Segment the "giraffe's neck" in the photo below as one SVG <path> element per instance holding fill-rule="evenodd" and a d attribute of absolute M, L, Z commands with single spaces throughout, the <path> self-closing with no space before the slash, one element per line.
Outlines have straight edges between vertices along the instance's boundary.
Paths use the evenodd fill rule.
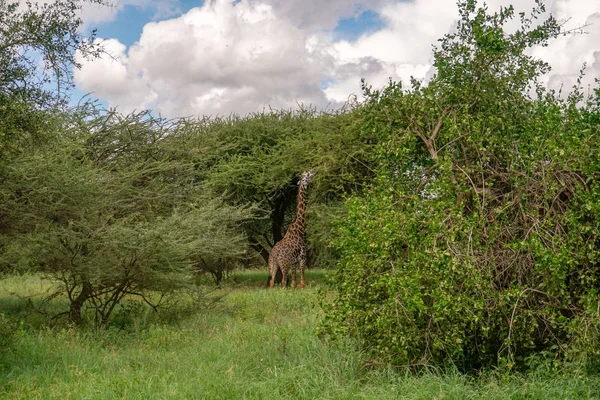
<path fill-rule="evenodd" d="M 297 236 L 303 237 L 305 232 L 306 227 L 306 223 L 305 210 L 306 210 L 305 193 L 306 187 L 303 184 L 299 185 L 297 200 L 296 216 L 295 219 L 290 226 L 287 234 Z"/>

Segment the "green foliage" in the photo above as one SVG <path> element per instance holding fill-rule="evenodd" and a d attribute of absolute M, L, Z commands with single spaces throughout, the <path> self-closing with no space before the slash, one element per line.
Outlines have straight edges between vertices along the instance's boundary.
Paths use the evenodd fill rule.
<path fill-rule="evenodd" d="M 242 206 L 227 206 L 217 197 L 206 197 L 193 182 L 195 171 L 192 165 L 172 159 L 170 153 L 161 148 L 165 125 L 172 122 L 148 118 L 146 112 L 122 117 L 114 114 L 102 115 L 84 122 L 75 118 L 72 130 L 64 133 L 43 149 L 14 159 L 5 169 L 4 184 L 0 190 L 0 214 L 4 215 L 7 232 L 2 238 L 4 251 L 1 257 L 4 264 L 18 270 L 34 269 L 42 272 L 56 283 L 56 293 L 66 294 L 70 302 L 69 310 L 65 312 L 74 323 L 81 323 L 83 308 L 93 307 L 96 325 L 106 324 L 115 307 L 126 297 L 137 296 L 157 307 L 166 295 L 188 287 L 192 284 L 193 265 L 200 259 L 208 257 L 239 259 L 245 256 L 247 241 L 241 227 L 252 218 L 252 210 Z"/>
<path fill-rule="evenodd" d="M 600 285 L 600 225 L 598 93 L 584 104 L 578 87 L 566 101 L 536 84 L 538 78 L 549 69 L 547 64 L 526 54 L 532 45 L 544 45 L 560 31 L 552 18 L 534 27 L 532 23 L 544 10 L 540 3 L 528 18 L 521 14 L 521 28 L 509 34 L 503 28 L 515 15 L 511 6 L 489 15 L 485 8 L 477 9 L 474 1 L 460 1 L 460 20 L 456 33 L 445 36 L 434 53 L 437 74 L 426 87 L 413 80 L 410 91 L 393 81 L 380 92 L 365 86 L 364 129 L 382 137 L 375 157 L 379 165 L 375 180 L 365 196 L 355 196 L 346 203 L 348 215 L 338 226 L 337 248 L 342 258 L 333 280 L 339 294 L 327 306 L 325 333 L 354 336 L 375 356 L 402 365 L 454 364 L 466 370 L 482 367 L 523 365 L 534 354 L 591 362 L 598 361 L 600 319 L 596 294 Z"/>
<path fill-rule="evenodd" d="M 197 181 L 214 194 L 223 195 L 230 205 L 253 204 L 259 211 L 255 223 L 244 226 L 252 247 L 263 259 L 260 263 L 264 265 L 271 247 L 282 238 L 286 226 L 294 216 L 298 173 L 312 167 L 317 173 L 311 185 L 308 210 L 310 219 L 308 236 L 311 258 L 316 265 L 323 266 L 333 264 L 324 234 L 316 233 L 310 226 L 328 226 L 330 218 L 340 207 L 340 202 L 351 193 L 361 190 L 364 180 L 370 176 L 369 161 L 374 139 L 369 133 L 360 130 L 361 119 L 358 106 L 348 104 L 348 108 L 331 113 L 320 112 L 310 109 L 295 111 L 273 111 L 240 118 L 193 120 L 186 121 L 174 135 L 171 146 L 178 159 L 194 162 L 197 172 Z"/>
<path fill-rule="evenodd" d="M 600 378 L 597 374 L 586 374 L 581 371 L 538 369 L 528 374 L 498 375 L 492 373 L 470 376 L 451 370 L 432 370 L 419 374 L 408 374 L 404 371 L 380 366 L 357 349 L 351 341 L 335 342 L 320 340 L 313 334 L 322 310 L 311 305 L 317 301 L 316 291 L 310 288 L 302 291 L 262 290 L 267 272 L 263 270 L 239 272 L 242 287 L 217 289 L 216 295 L 227 294 L 218 308 L 187 313 L 173 325 L 161 318 L 137 328 L 120 329 L 122 314 L 118 314 L 118 328 L 109 327 L 101 330 L 71 329 L 23 329 L 17 338 L 13 351 L 0 357 L 0 397 L 10 399 L 58 399 L 69 398 L 117 399 L 128 398 L 191 399 L 269 399 L 274 398 L 325 399 L 589 399 L 597 397 Z M 39 281 L 31 277 L 14 277 L 9 288 L 0 280 L 0 308 L 4 305 L 2 294 L 8 289 L 29 295 L 32 290 L 22 291 L 23 287 L 40 287 Z M 138 302 L 128 303 L 122 313 L 140 315 Z M 161 317 L 168 309 L 157 313 Z"/>
<path fill-rule="evenodd" d="M 40 4 L 32 1 L 1 0 L 0 7 L 0 159 L 6 159 L 13 153 L 25 150 L 33 143 L 43 142 L 48 131 L 47 126 L 53 116 L 47 111 L 66 104 L 68 92 L 73 86 L 72 81 L 73 67 L 80 67 L 76 60 L 76 49 L 82 57 L 95 57 L 102 51 L 102 47 L 94 42 L 95 31 L 88 38 L 81 34 L 83 22 L 79 15 L 83 3 L 106 4 L 105 0 L 56 0 Z M 55 90 L 49 90 L 51 84 L 55 85 Z"/>

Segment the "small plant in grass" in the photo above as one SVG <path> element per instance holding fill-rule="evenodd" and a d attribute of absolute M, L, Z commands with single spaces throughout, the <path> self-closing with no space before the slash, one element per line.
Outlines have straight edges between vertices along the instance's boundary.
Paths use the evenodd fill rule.
<path fill-rule="evenodd" d="M 8 349 L 12 346 L 15 337 L 17 326 L 14 322 L 3 314 L 0 313 L 0 352 L 4 351 Z"/>

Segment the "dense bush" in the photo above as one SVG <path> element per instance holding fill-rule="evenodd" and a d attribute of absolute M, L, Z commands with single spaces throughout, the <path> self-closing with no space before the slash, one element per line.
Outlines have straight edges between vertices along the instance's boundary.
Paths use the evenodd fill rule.
<path fill-rule="evenodd" d="M 253 209 L 242 206 L 228 206 L 218 197 L 205 195 L 194 182 L 195 170 L 192 164 L 176 160 L 162 144 L 171 122 L 151 118 L 146 113 L 124 116 L 111 113 L 79 121 L 76 114 L 69 130 L 66 125 L 54 141 L 48 143 L 42 148 L 17 157 L 4 167 L 3 184 L 0 188 L 0 212 L 4 217 L 7 232 L 0 237 L 2 263 L 16 269 L 39 271 L 56 284 L 53 295 L 66 295 L 70 306 L 64 313 L 73 323 L 82 323 L 85 308 L 92 308 L 96 325 L 106 324 L 115 308 L 125 297 L 137 297 L 155 306 L 165 299 L 168 294 L 189 287 L 193 281 L 194 263 L 198 258 L 215 257 L 238 260 L 244 257 L 248 247 L 242 226 L 252 220 Z"/>
<path fill-rule="evenodd" d="M 599 90 L 588 100 L 577 87 L 567 99 L 541 88 L 537 79 L 549 69 L 547 64 L 528 55 L 527 49 L 534 45 L 544 45 L 561 31 L 553 18 L 533 26 L 544 7 L 539 4 L 529 17 L 520 14 L 521 28 L 508 34 L 503 28 L 515 16 L 512 6 L 490 15 L 485 8 L 477 8 L 475 0 L 459 1 L 460 19 L 456 33 L 444 37 L 434 52 L 437 74 L 426 87 L 413 80 L 410 90 L 395 82 L 379 92 L 365 86 L 364 128 L 381 136 L 382 141 L 375 155 L 379 166 L 371 188 L 364 196 L 355 196 L 347 202 L 348 216 L 339 224 L 336 244 L 342 258 L 333 280 L 338 295 L 326 306 L 325 333 L 356 336 L 372 354 L 397 364 L 418 365 L 453 363 L 464 369 L 501 365 L 522 365 L 531 355 L 540 354 L 587 361 L 597 360 L 599 344 L 598 290 L 600 286 L 600 213 Z"/>
<path fill-rule="evenodd" d="M 240 117 L 194 120 L 189 120 L 179 128 L 170 145 L 176 158 L 194 163 L 197 173 L 196 181 L 213 194 L 224 197 L 229 204 L 235 206 L 251 204 L 259 211 L 255 223 L 244 226 L 253 250 L 264 258 L 260 264 L 266 265 L 271 247 L 282 238 L 295 213 L 297 186 L 297 177 L 301 171 L 311 168 L 316 171 L 315 179 L 311 185 L 308 210 L 310 222 L 308 227 L 309 255 L 312 264 L 325 267 L 334 264 L 334 258 L 330 250 L 328 233 L 333 215 L 340 213 L 342 201 L 351 193 L 362 190 L 363 183 L 370 175 L 370 157 L 376 138 L 369 132 L 360 130 L 362 119 L 359 105 L 348 104 L 347 108 L 334 112 L 319 112 L 313 109 L 303 109 L 296 111 L 273 111 Z"/>

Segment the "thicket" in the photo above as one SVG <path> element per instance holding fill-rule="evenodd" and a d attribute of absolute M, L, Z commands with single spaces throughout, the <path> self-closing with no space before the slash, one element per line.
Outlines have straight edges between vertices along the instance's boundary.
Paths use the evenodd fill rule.
<path fill-rule="evenodd" d="M 544 46 L 562 32 L 554 18 L 538 21 L 545 8 L 540 2 L 530 15 L 519 14 L 520 28 L 510 31 L 506 25 L 516 17 L 512 6 L 493 13 L 469 0 L 459 2 L 460 19 L 455 33 L 444 36 L 434 51 L 435 77 L 425 86 L 413 80 L 408 88 L 394 81 L 381 91 L 365 86 L 364 129 L 382 138 L 376 152 L 377 170 L 373 183 L 364 195 L 354 195 L 346 204 L 348 215 L 338 226 L 335 243 L 342 259 L 332 281 L 338 295 L 327 305 L 323 331 L 336 336 L 354 336 L 374 356 L 396 364 L 412 366 L 454 364 L 464 370 L 498 366 L 525 366 L 540 357 L 597 364 L 599 360 L 600 216 L 600 91 L 575 86 L 569 94 L 545 90 L 539 80 L 550 67 L 527 52 L 533 46 Z"/>
<path fill-rule="evenodd" d="M 246 238 L 240 226 L 252 220 L 252 210 L 248 207 L 232 207 L 225 204 L 217 197 L 207 197 L 194 182 L 194 167 L 170 157 L 169 152 L 161 148 L 162 136 L 168 132 L 164 125 L 165 121 L 138 114 L 125 117 L 110 113 L 68 127 L 63 125 L 57 139 L 16 158 L 3 168 L 3 183 L 0 189 L 1 211 L 5 232 L 2 238 L 4 265 L 19 271 L 32 269 L 41 272 L 57 284 L 50 298 L 62 293 L 69 299 L 69 309 L 64 312 L 72 322 L 82 323 L 82 310 L 86 307 L 93 307 L 95 324 L 105 324 L 119 302 L 127 296 L 137 296 L 156 307 L 168 294 L 191 287 L 194 262 L 205 257 L 240 258 L 246 254 Z"/>
<path fill-rule="evenodd" d="M 347 194 L 359 190 L 367 176 L 373 139 L 359 128 L 361 120 L 356 103 L 334 112 L 319 112 L 311 108 L 297 111 L 273 111 L 242 117 L 165 120 L 148 111 L 123 115 L 115 110 L 102 110 L 89 101 L 69 109 L 66 89 L 71 85 L 75 49 L 92 58 L 102 53 L 102 47 L 79 33 L 82 22 L 78 15 L 82 1 L 63 0 L 45 4 L 0 2 L 0 65 L 2 74 L 0 92 L 0 273 L 39 272 L 54 284 L 46 300 L 66 299 L 66 306 L 52 317 L 65 316 L 74 324 L 106 325 L 123 300 L 137 298 L 156 308 L 183 290 L 193 289 L 196 273 L 211 273 L 217 284 L 234 268 L 249 266 L 265 267 L 270 249 L 281 237 L 294 214 L 298 173 L 308 168 L 316 168 L 319 177 L 311 190 L 311 214 L 310 251 L 312 265 L 330 266 L 336 258 L 329 250 L 326 232 Z M 39 55 L 44 62 L 41 70 L 36 61 Z"/>
<path fill-rule="evenodd" d="M 199 181 L 207 192 L 221 196 L 232 206 L 250 204 L 257 209 L 256 220 L 245 228 L 251 249 L 261 258 L 254 261 L 266 265 L 270 248 L 282 238 L 295 213 L 298 174 L 302 171 L 311 168 L 317 172 L 311 184 L 308 212 L 310 220 L 307 236 L 309 251 L 309 264 L 322 267 L 334 266 L 336 259 L 329 246 L 331 226 L 335 217 L 343 214 L 343 202 L 351 193 L 360 192 L 371 175 L 371 155 L 378 138 L 369 132 L 361 130 L 362 118 L 359 104 L 349 104 L 340 110 L 329 112 L 320 112 L 309 107 L 296 111 L 272 111 L 248 116 L 185 121 L 171 144 L 179 159 L 193 163 Z"/>
<path fill-rule="evenodd" d="M 56 285 L 48 300 L 61 296 L 68 298 L 68 307 L 60 314 L 77 324 L 84 322 L 88 314 L 95 325 L 104 325 L 124 298 L 137 297 L 156 308 L 172 294 L 193 288 L 195 273 L 211 273 L 218 285 L 230 269 L 248 266 L 266 267 L 264 259 L 273 244 L 280 239 L 294 212 L 296 187 L 294 179 L 302 169 L 316 164 L 321 177 L 314 189 L 312 218 L 315 227 L 328 226 L 346 193 L 360 188 L 371 143 L 355 133 L 357 117 L 354 111 L 330 114 L 307 110 L 296 112 L 273 112 L 248 117 L 207 120 L 165 120 L 144 112 L 124 116 L 115 111 L 105 112 L 89 106 L 52 114 L 55 122 L 53 131 L 45 127 L 46 141 L 14 155 L 1 166 L 0 211 L 2 227 L 0 264 L 5 271 L 39 271 Z M 326 235 L 309 235 L 313 264 L 325 265 L 335 258 L 328 251 Z"/>

